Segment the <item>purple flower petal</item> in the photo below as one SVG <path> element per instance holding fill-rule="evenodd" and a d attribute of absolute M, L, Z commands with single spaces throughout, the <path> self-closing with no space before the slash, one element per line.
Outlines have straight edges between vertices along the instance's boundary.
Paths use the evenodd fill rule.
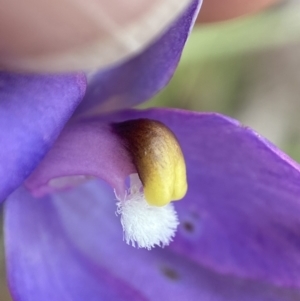
<path fill-rule="evenodd" d="M 201 114 L 175 110 L 149 110 L 147 111 L 125 111 L 101 117 L 101 121 L 83 121 L 77 130 L 71 130 L 59 138 L 57 143 L 26 184 L 34 191 L 39 185 L 46 184 L 53 177 L 76 175 L 89 175 L 102 178 L 118 191 L 124 188 L 123 183 L 125 177 L 134 170 L 125 155 L 122 147 L 102 124 L 106 123 L 144 117 L 162 121 L 174 131 L 181 143 L 187 164 L 188 182 L 189 187 L 187 196 L 181 201 L 175 203 L 182 223 L 171 249 L 201 265 L 206 266 L 224 274 L 232 274 L 246 278 L 261 279 L 280 285 L 288 286 L 292 285 L 300 287 L 300 175 L 299 166 L 265 140 L 249 129 L 228 118 L 215 114 Z"/>
<path fill-rule="evenodd" d="M 36 200 L 23 188 L 13 193 L 7 201 L 5 208 L 5 228 L 8 280 L 12 295 L 15 301 L 67 300 L 78 301 L 87 300 L 96 301 L 101 300 L 118 301 L 163 301 L 167 300 L 180 301 L 187 300 L 236 301 L 295 301 L 300 299 L 300 290 L 274 287 L 258 281 L 249 281 L 230 276 L 223 276 L 200 265 L 195 265 L 188 254 L 179 255 L 170 248 L 150 250 L 135 249 L 125 244 L 122 239 L 122 229 L 119 219 L 115 215 L 116 206 L 112 189 L 107 187 L 100 182 L 94 181 L 72 190 Z"/>
<path fill-rule="evenodd" d="M 126 111 L 119 114 L 119 120 L 145 117 L 162 121 L 174 131 L 180 142 L 186 159 L 188 179 L 188 193 L 183 200 L 175 203 L 180 219 L 183 221 L 172 247 L 177 252 L 197 262 L 222 273 L 264 280 L 280 285 L 300 287 L 300 170 L 298 165 L 256 133 L 233 120 L 214 114 L 202 114 L 172 110 L 154 110 L 145 111 Z"/>
<path fill-rule="evenodd" d="M 73 180 L 69 176 L 80 176 L 78 177 L 73 177 L 75 181 L 82 179 L 82 176 L 95 177 L 103 179 L 111 185 L 119 195 L 124 193 L 124 182 L 126 177 L 130 174 L 136 172 L 129 156 L 122 146 L 122 142 L 113 134 L 110 126 L 100 120 L 95 120 L 91 120 L 74 122 L 67 125 L 49 152 L 26 181 L 25 186 L 36 196 L 41 196 L 49 192 L 56 190 L 66 182 L 68 186 L 72 186 Z"/>
<path fill-rule="evenodd" d="M 76 250 L 66 235 L 58 213 L 51 198 L 34 199 L 27 190 L 21 187 L 8 198 L 5 208 L 6 236 L 5 244 L 7 253 L 7 264 L 9 284 L 12 296 L 15 301 L 39 301 L 44 300 L 59 301 L 64 300 L 81 301 L 85 300 L 94 301 L 98 300 L 121 301 L 127 300 L 138 301 L 146 301 L 139 292 L 129 286 L 126 282 L 110 273 L 105 267 L 96 266 Z"/>
<path fill-rule="evenodd" d="M 202 0 L 193 0 L 193 2 L 187 10 L 179 19 L 162 37 L 140 54 L 126 62 L 104 71 L 102 70 L 91 77 L 84 100 L 80 105 L 77 111 L 79 114 L 90 110 L 95 113 L 95 106 L 98 106 L 97 110 L 102 111 L 109 111 L 134 106 L 150 98 L 167 84 L 174 72 L 179 60 L 187 38 L 201 5 Z"/>
<path fill-rule="evenodd" d="M 35 167 L 44 155 L 58 135 L 62 128 L 81 100 L 86 86 L 84 74 L 54 75 L 49 76 L 33 75 L 23 75 L 1 72 L 0 77 L 0 178 L 1 185 L 0 188 L 0 202 L 18 186 L 19 186 Z"/>

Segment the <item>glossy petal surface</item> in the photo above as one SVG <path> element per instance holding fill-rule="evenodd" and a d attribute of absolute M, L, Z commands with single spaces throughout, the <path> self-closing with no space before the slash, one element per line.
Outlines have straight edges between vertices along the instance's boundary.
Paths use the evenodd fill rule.
<path fill-rule="evenodd" d="M 176 253 L 189 258 L 195 263 L 206 266 L 224 274 L 229 274 L 254 279 L 260 279 L 283 286 L 300 286 L 300 210 L 300 175 L 299 166 L 265 140 L 249 129 L 230 119 L 216 114 L 199 114 L 176 110 L 150 110 L 146 111 L 126 111 L 102 117 L 101 122 L 114 122 L 137 118 L 149 118 L 161 121 L 173 130 L 180 142 L 186 159 L 188 180 L 188 193 L 183 200 L 175 203 L 182 224 L 171 247 Z M 117 144 L 115 149 L 108 144 L 94 149 L 88 143 L 80 144 L 81 139 L 74 139 L 69 148 L 82 150 L 73 157 L 68 158 L 69 166 L 68 175 L 77 174 L 79 168 L 82 175 L 86 169 L 88 175 L 94 175 L 106 180 L 113 188 L 120 187 L 130 163 L 123 162 L 126 169 L 121 169 L 122 146 Z M 59 156 L 58 150 L 51 161 L 45 158 L 37 175 L 35 181 L 46 175 L 50 179 L 54 172 L 56 177 L 63 176 L 62 171 L 63 161 Z M 97 171 L 91 171 L 92 157 L 96 156 Z M 118 152 L 119 163 L 111 158 Z M 111 165 L 111 167 L 101 169 L 101 164 Z"/>
<path fill-rule="evenodd" d="M 77 113 L 80 114 L 87 112 L 94 113 L 97 111 L 107 111 L 134 106 L 150 98 L 167 84 L 174 72 L 179 60 L 187 38 L 199 10 L 202 0 L 194 0 L 188 9 L 165 34 L 143 52 L 122 64 L 104 71 L 102 70 L 89 78 L 89 85 L 84 100 L 78 108 Z"/>
<path fill-rule="evenodd" d="M 187 255 L 180 256 L 170 248 L 149 251 L 136 249 L 126 245 L 122 240 L 122 231 L 119 219 L 115 215 L 115 202 L 112 190 L 95 181 L 69 191 L 41 199 L 33 199 L 23 187 L 12 194 L 6 204 L 5 211 L 6 215 L 5 224 L 8 281 L 15 301 L 65 300 L 80 301 L 84 300 L 99 301 L 107 300 L 114 301 L 163 301 L 168 300 L 181 301 L 185 300 L 194 301 L 202 300 L 219 301 L 295 301 L 300 299 L 299 291 L 273 287 L 259 282 L 243 280 L 235 277 L 223 276 L 194 263 Z"/>
<path fill-rule="evenodd" d="M 1 145 L 0 150 L 0 202 L 14 189 L 19 186 L 22 182 L 36 166 L 49 148 L 60 132 L 62 128 L 70 117 L 81 100 L 86 87 L 85 76 L 82 74 L 74 74 L 54 76 L 22 75 L 12 74 L 0 72 L 0 141 Z"/>

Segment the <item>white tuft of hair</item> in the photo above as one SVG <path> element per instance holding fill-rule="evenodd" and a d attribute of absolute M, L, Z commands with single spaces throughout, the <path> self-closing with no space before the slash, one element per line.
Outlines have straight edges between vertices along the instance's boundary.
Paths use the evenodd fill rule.
<path fill-rule="evenodd" d="M 130 177 L 130 187 L 124 199 L 122 200 L 116 195 L 117 201 L 117 214 L 121 215 L 121 222 L 124 234 L 124 239 L 126 243 L 134 247 L 150 249 L 156 246 L 164 247 L 169 244 L 174 236 L 179 223 L 176 211 L 171 203 L 161 207 L 152 206 L 147 203 L 144 196 L 142 184 L 137 174 L 132 174 Z"/>

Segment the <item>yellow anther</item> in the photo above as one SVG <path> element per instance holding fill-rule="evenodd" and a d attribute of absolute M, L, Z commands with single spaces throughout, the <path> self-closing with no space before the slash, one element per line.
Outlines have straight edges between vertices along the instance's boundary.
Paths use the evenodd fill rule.
<path fill-rule="evenodd" d="M 179 144 L 175 136 L 170 129 L 161 122 L 147 119 L 137 119 L 114 124 L 114 129 L 123 140 L 127 149 L 131 156 L 144 188 L 144 192 L 146 200 L 150 205 L 157 206 L 163 206 L 175 200 L 183 198 L 187 191 L 186 168 L 184 158 Z"/>

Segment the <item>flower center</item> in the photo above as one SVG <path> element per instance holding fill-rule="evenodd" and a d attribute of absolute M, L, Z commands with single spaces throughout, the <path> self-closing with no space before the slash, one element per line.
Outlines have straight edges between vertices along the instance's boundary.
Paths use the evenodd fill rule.
<path fill-rule="evenodd" d="M 179 223 L 176 212 L 171 201 L 178 200 L 184 197 L 187 191 L 186 172 L 184 157 L 177 139 L 171 130 L 161 122 L 148 119 L 136 119 L 114 124 L 112 125 L 114 132 L 120 137 L 125 149 L 128 153 L 138 173 L 130 174 L 130 186 L 124 198 L 120 198 L 115 192 L 118 201 L 117 206 L 117 214 L 121 214 L 121 223 L 123 228 L 125 241 L 135 247 L 150 249 L 157 245 L 163 247 L 169 244 L 174 236 Z"/>
<path fill-rule="evenodd" d="M 163 247 L 169 244 L 174 236 L 179 223 L 175 209 L 171 203 L 159 207 L 150 205 L 145 198 L 143 186 L 139 178 L 138 174 L 132 174 L 130 177 L 130 187 L 124 199 L 120 199 L 116 194 L 118 200 L 117 205 L 117 214 L 121 214 L 121 222 L 124 233 L 124 239 L 126 243 L 135 247 L 150 249 L 157 245 Z"/>
<path fill-rule="evenodd" d="M 136 168 L 141 181 L 143 185 L 145 198 L 150 205 L 157 206 L 163 206 L 174 200 L 179 200 L 185 196 L 187 189 L 185 160 L 179 144 L 175 136 L 171 130 L 161 122 L 147 119 L 136 119 L 114 124 L 113 127 L 118 136 L 122 139 L 129 154 Z"/>

